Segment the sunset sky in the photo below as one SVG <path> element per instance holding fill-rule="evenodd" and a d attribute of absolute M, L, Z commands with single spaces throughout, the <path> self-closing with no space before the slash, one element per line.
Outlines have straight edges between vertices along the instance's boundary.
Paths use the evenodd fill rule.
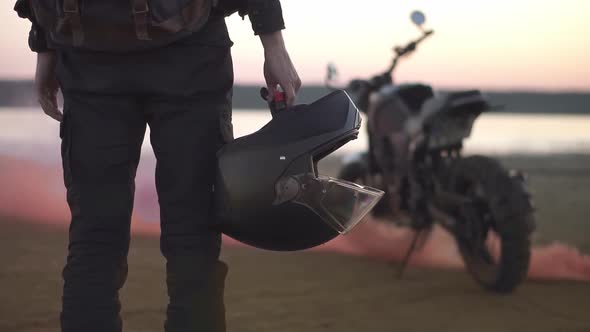
<path fill-rule="evenodd" d="M 462 0 L 370 0 L 356 1 L 282 0 L 287 28 L 285 32 L 287 46 L 305 84 L 322 82 L 327 62 L 331 61 L 337 64 L 343 81 L 352 77 L 365 77 L 385 68 L 391 56 L 391 47 L 418 36 L 418 31 L 410 22 L 409 15 L 413 9 L 421 9 L 427 16 L 426 27 L 435 29 L 435 35 L 422 46 L 415 55 L 400 65 L 397 77 L 399 81 L 425 81 L 440 87 L 476 87 L 490 89 L 579 90 L 590 91 L 590 0 L 506 0 L 484 1 Z M 0 67 L 0 79 L 26 79 L 32 77 L 35 57 L 28 49 L 26 42 L 29 25 L 25 20 L 20 20 L 12 10 L 14 0 L 2 0 L 0 19 L 3 27 L 0 31 L 0 42 L 2 49 Z M 237 83 L 262 83 L 262 50 L 259 41 L 252 34 L 248 20 L 242 21 L 237 15 L 228 19 L 231 36 L 235 44 L 233 51 Z"/>

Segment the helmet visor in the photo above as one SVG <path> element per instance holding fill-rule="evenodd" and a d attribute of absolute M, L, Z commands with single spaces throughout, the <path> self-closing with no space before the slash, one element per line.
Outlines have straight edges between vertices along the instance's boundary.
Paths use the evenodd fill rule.
<path fill-rule="evenodd" d="M 369 187 L 338 179 L 325 176 L 321 176 L 317 177 L 313 174 L 309 173 L 296 176 L 291 179 L 297 181 L 299 185 L 296 196 L 290 201 L 306 206 L 316 214 L 325 222 L 339 233 L 344 234 L 353 229 L 379 201 L 385 192 Z"/>

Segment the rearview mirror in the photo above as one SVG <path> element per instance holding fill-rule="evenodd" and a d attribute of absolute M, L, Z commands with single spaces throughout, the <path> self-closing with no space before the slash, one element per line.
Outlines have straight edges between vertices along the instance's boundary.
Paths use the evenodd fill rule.
<path fill-rule="evenodd" d="M 419 11 L 413 11 L 411 14 L 411 19 L 413 23 L 419 27 L 420 27 L 426 22 L 426 18 L 423 12 Z"/>

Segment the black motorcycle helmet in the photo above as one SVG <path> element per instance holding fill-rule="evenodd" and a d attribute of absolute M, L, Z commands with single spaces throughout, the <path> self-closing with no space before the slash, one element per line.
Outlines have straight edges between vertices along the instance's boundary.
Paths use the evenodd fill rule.
<path fill-rule="evenodd" d="M 350 230 L 364 217 L 383 195 L 381 191 L 341 180 L 318 175 L 317 162 L 351 140 L 356 139 L 359 132 L 361 119 L 358 111 L 345 91 L 336 91 L 310 105 L 298 105 L 276 114 L 270 122 L 253 134 L 237 139 L 223 147 L 218 153 L 218 168 L 215 189 L 216 213 L 222 232 L 239 241 L 258 248 L 277 251 L 290 251 L 307 249 L 324 243 Z"/>
<path fill-rule="evenodd" d="M 369 100 L 371 91 L 371 87 L 369 82 L 364 80 L 356 79 L 352 80 L 346 88 L 346 92 L 350 95 L 352 99 L 358 107 L 359 110 L 364 113 L 367 113 L 369 104 Z"/>

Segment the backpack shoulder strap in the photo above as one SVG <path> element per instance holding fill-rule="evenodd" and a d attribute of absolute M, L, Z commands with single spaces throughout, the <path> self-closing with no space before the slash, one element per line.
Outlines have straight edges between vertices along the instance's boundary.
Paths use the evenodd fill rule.
<path fill-rule="evenodd" d="M 151 39 L 148 33 L 148 18 L 149 6 L 146 0 L 130 0 L 134 19 L 137 38 L 141 40 L 147 41 Z"/>
<path fill-rule="evenodd" d="M 69 23 L 71 29 L 72 35 L 72 41 L 74 46 L 81 46 L 84 41 L 84 34 L 81 22 L 80 13 L 79 0 L 63 0 L 63 9 L 65 22 Z"/>

